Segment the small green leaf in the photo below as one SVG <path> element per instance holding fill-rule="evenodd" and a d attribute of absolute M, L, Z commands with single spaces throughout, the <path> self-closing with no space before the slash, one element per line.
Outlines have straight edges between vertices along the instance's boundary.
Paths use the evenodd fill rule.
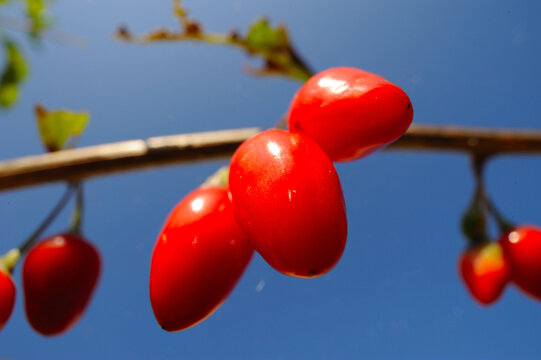
<path fill-rule="evenodd" d="M 35 37 L 39 36 L 42 31 L 48 26 L 50 25 L 50 20 L 47 16 L 47 9 L 45 0 L 25 0 L 27 11 L 26 9 L 27 16 L 30 20 L 32 25 L 30 30 L 30 34 Z"/>
<path fill-rule="evenodd" d="M 0 106 L 7 108 L 8 107 L 12 105 L 18 98 L 19 93 L 17 84 L 3 84 L 1 85 L 0 86 Z"/>
<path fill-rule="evenodd" d="M 16 44 L 9 40 L 5 40 L 3 43 L 6 56 L 6 62 L 0 80 L 0 106 L 7 108 L 17 101 L 19 93 L 18 87 L 22 81 L 26 78 L 28 71 L 25 59 L 17 47 Z"/>
<path fill-rule="evenodd" d="M 66 110 L 49 111 L 36 104 L 35 111 L 37 123 L 42 140 L 45 146 L 50 152 L 64 149 L 69 140 L 75 140 L 82 134 L 89 120 L 90 116 L 89 112 L 74 112 Z"/>
<path fill-rule="evenodd" d="M 6 41 L 6 49 L 8 57 L 9 72 L 6 76 L 12 78 L 16 82 L 21 82 L 27 76 L 28 70 L 25 59 L 22 54 L 18 49 L 16 45 L 10 41 Z"/>
<path fill-rule="evenodd" d="M 289 40 L 285 28 L 281 26 L 273 29 L 268 23 L 267 19 L 260 19 L 251 26 L 245 39 L 245 43 L 253 52 L 265 52 L 269 51 L 272 52 L 289 48 Z"/>

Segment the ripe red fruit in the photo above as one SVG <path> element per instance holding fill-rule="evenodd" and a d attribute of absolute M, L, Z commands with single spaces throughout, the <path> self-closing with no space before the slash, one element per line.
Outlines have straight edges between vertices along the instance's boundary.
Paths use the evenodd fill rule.
<path fill-rule="evenodd" d="M 280 130 L 267 130 L 245 141 L 237 150 L 233 156 L 230 167 L 229 185 L 236 219 L 246 233 L 254 247 L 271 266 L 284 274 L 301 277 L 315 277 L 326 273 L 332 269 L 339 260 L 344 249 L 347 235 L 347 224 L 343 194 L 338 176 L 331 161 L 319 146 L 305 135 L 291 133 Z"/>
<path fill-rule="evenodd" d="M 292 100 L 289 111 L 288 122 L 290 131 L 306 133 L 318 143 L 333 161 L 347 161 L 356 159 L 367 155 L 400 137 L 409 127 L 413 118 L 413 110 L 410 99 L 404 91 L 382 77 L 359 69 L 346 67 L 337 67 L 320 72 L 311 78 L 301 87 Z"/>
<path fill-rule="evenodd" d="M 509 280 L 509 268 L 506 260 L 503 255 L 501 247 L 499 243 L 490 243 L 468 249 L 460 255 L 459 264 L 459 271 L 463 281 L 474 298 L 483 305 L 489 305 L 498 300 Z"/>
<path fill-rule="evenodd" d="M 504 255 L 508 261 L 512 280 L 517 286 L 527 293 L 540 300 L 541 300 L 541 229 L 537 227 L 529 225 L 525 225 L 516 228 L 503 236 L 500 240 Z"/>
<path fill-rule="evenodd" d="M 208 317 L 223 303 L 234 288 L 247 266 L 253 254 L 253 249 L 234 219 L 231 203 L 227 189 L 222 187 L 197 188 L 177 204 L 166 221 L 155 245 L 152 256 L 150 272 L 150 298 L 155 317 L 165 331 L 179 331 L 195 325 Z"/>
<path fill-rule="evenodd" d="M 100 271 L 100 258 L 96 249 L 83 238 L 73 234 L 67 233 L 49 237 L 43 240 L 33 247 L 28 253 L 23 265 L 22 276 L 26 316 L 31 326 L 40 334 L 48 336 L 60 334 L 70 328 L 80 317 L 88 304 L 97 283 Z"/>
<path fill-rule="evenodd" d="M 8 271 L 6 271 L 0 267 L 0 331 L 8 320 L 13 310 L 15 302 L 16 294 L 16 289 L 12 278 Z"/>

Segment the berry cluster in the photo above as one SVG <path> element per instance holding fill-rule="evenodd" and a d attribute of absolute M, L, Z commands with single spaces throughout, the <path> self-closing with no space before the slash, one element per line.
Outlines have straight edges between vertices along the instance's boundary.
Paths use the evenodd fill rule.
<path fill-rule="evenodd" d="M 288 118 L 289 131 L 267 130 L 244 142 L 234 154 L 225 181 L 196 189 L 177 204 L 167 219 L 153 249 L 150 273 L 150 298 L 157 321 L 166 331 L 178 331 L 192 326 L 208 317 L 226 300 L 245 270 L 255 250 L 276 270 L 286 275 L 309 278 L 327 273 L 337 264 L 345 248 L 347 233 L 346 209 L 340 182 L 332 161 L 347 161 L 365 156 L 400 137 L 412 122 L 413 110 L 409 98 L 401 89 L 379 76 L 351 68 L 333 68 L 314 76 L 301 88 L 292 101 Z M 11 273 L 20 256 L 28 250 L 21 272 L 26 316 L 31 326 L 40 334 L 50 336 L 63 333 L 76 323 L 89 303 L 98 281 L 101 265 L 99 253 L 80 233 L 82 194 L 80 184 L 76 184 L 78 194 L 72 230 L 34 242 L 46 226 L 42 226 L 20 247 L 0 258 L 0 329 L 5 325 L 14 307 L 16 290 Z M 57 214 L 66 202 L 62 201 L 52 214 Z M 50 215 L 43 224 L 48 224 L 55 216 Z"/>
<path fill-rule="evenodd" d="M 510 223 L 494 206 L 486 191 L 483 178 L 483 172 L 487 157 L 483 156 L 474 156 L 472 162 L 475 181 L 475 189 L 471 202 L 462 218 L 462 230 L 468 242 L 468 248 L 459 256 L 458 271 L 466 287 L 474 299 L 482 305 L 489 305 L 494 303 L 498 300 L 509 283 L 513 283 L 524 292 L 537 300 L 541 300 L 541 229 L 531 225 L 516 226 Z M 498 241 L 490 241 L 488 234 L 488 221 L 491 217 L 500 230 L 500 235 Z"/>
<path fill-rule="evenodd" d="M 244 142 L 233 155 L 227 179 L 220 186 L 202 187 L 194 191 L 178 203 L 167 219 L 157 240 L 152 256 L 150 272 L 150 299 L 157 322 L 167 331 L 178 331 L 193 326 L 212 314 L 225 300 L 235 286 L 251 259 L 254 249 L 276 270 L 290 276 L 309 278 L 326 274 L 337 264 L 345 248 L 347 233 L 346 209 L 340 182 L 332 161 L 346 161 L 360 158 L 397 139 L 408 129 L 413 117 L 413 109 L 409 98 L 400 88 L 381 77 L 358 69 L 341 67 L 330 69 L 314 76 L 298 91 L 292 101 L 288 116 L 289 131 L 272 129 L 265 131 Z"/>
<path fill-rule="evenodd" d="M 497 242 L 489 242 L 467 249 L 461 256 L 459 262 L 459 270 L 463 280 L 473 297 L 483 305 L 490 305 L 497 301 L 509 283 L 513 283 L 524 292 L 537 300 L 541 300 L 541 228 L 529 225 L 514 228 L 504 233 Z"/>

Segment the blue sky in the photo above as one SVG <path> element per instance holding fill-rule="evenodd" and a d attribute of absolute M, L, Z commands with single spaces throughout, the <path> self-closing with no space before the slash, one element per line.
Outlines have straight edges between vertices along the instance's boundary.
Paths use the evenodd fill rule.
<path fill-rule="evenodd" d="M 87 313 L 69 333 L 49 340 L 33 332 L 25 320 L 21 292 L 11 319 L 0 334 L 0 357 L 12 359 L 52 358 L 57 359 L 359 359 L 538 359 L 541 305 L 510 287 L 496 305 L 483 309 L 470 298 L 457 276 L 456 261 L 465 244 L 458 227 L 459 216 L 469 201 L 473 184 L 467 158 L 458 154 L 384 151 L 357 162 L 337 165 L 346 199 L 349 227 L 348 243 L 340 263 L 330 274 L 311 280 L 290 278 L 275 272 L 257 255 L 231 297 L 210 319 L 180 334 L 163 332 L 153 318 L 148 295 L 148 274 L 151 251 L 164 219 L 175 204 L 225 161 L 208 162 L 142 171 L 90 180 L 86 183 L 87 209 L 83 230 L 100 250 L 104 264 L 99 286 Z M 298 51 L 317 71 L 336 66 L 354 66 L 379 74 L 405 89 L 413 102 L 416 123 L 447 124 L 494 127 L 541 128 L 541 42 L 540 1 L 404 1 L 394 0 L 338 1 L 185 0 L 185 7 L 210 30 L 246 29 L 255 18 L 265 13 L 273 23 L 285 22 Z M 291 98 L 300 84 L 288 80 L 251 78 L 241 68 L 253 60 L 233 49 L 196 44 L 128 45 L 112 40 L 113 31 L 122 23 L 138 33 L 161 26 L 176 26 L 169 2 L 73 0 L 54 3 L 52 9 L 58 29 L 84 38 L 88 45 L 82 50 L 45 41 L 40 47 L 25 46 L 33 71 L 17 107 L 0 115 L 0 159 L 5 159 L 42 152 L 31 109 L 37 101 L 50 108 L 88 109 L 93 118 L 79 146 L 177 133 L 249 126 L 271 127 L 286 112 Z M 487 167 L 487 188 L 499 208 L 517 223 L 541 224 L 541 165 L 539 157 L 496 157 Z M 9 250 L 29 234 L 64 190 L 57 184 L 0 193 L 0 249 Z M 68 218 L 66 210 L 47 233 L 62 231 Z M 20 267 L 13 274 L 20 288 Z"/>

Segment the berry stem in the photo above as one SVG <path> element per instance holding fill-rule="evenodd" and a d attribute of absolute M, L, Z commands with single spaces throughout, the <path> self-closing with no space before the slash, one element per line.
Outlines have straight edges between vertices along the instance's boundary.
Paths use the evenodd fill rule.
<path fill-rule="evenodd" d="M 75 188 L 74 184 L 69 184 L 64 194 L 55 206 L 47 216 L 42 222 L 35 230 L 18 248 L 20 254 L 24 254 L 33 244 L 36 240 L 47 228 L 58 215 L 65 206 L 70 198 Z"/>
<path fill-rule="evenodd" d="M 227 187 L 228 185 L 229 169 L 229 165 L 225 165 L 217 170 L 217 171 L 208 177 L 200 186 L 201 188 L 212 187 L 216 186 Z"/>
<path fill-rule="evenodd" d="M 501 234 L 507 233 L 516 227 L 514 223 L 505 218 L 501 213 L 495 206 L 491 201 L 487 201 L 487 206 L 488 210 L 490 213 L 494 218 L 497 224 Z"/>
<path fill-rule="evenodd" d="M 461 219 L 462 232 L 467 239 L 470 247 L 481 245 L 489 241 L 487 230 L 487 223 L 486 214 L 488 206 L 488 197 L 486 194 L 483 177 L 484 171 L 484 167 L 488 158 L 487 156 L 480 156 L 474 155 L 471 159 L 472 170 L 474 175 L 475 187 L 471 202 Z"/>
<path fill-rule="evenodd" d="M 75 206 L 72 212 L 71 217 L 70 232 L 77 235 L 81 235 L 82 231 L 82 226 L 84 207 L 84 195 L 83 186 L 82 182 L 78 182 L 74 184 L 76 191 L 76 199 Z"/>
<path fill-rule="evenodd" d="M 475 200 L 473 201 L 478 201 L 482 207 L 487 208 L 487 199 L 488 197 L 486 193 L 484 181 L 484 171 L 485 165 L 488 159 L 486 156 L 474 155 L 471 160 L 472 162 L 472 169 L 474 174 L 475 186 Z"/>
<path fill-rule="evenodd" d="M 475 177 L 476 185 L 476 192 L 480 202 L 484 209 L 491 215 L 492 215 L 499 229 L 501 234 L 505 233 L 511 230 L 515 227 L 513 223 L 509 221 L 500 213 L 491 200 L 487 194 L 485 189 L 483 176 L 484 174 L 484 167 L 488 158 L 487 156 L 480 156 L 478 155 L 473 157 L 472 162 L 473 169 Z"/>

